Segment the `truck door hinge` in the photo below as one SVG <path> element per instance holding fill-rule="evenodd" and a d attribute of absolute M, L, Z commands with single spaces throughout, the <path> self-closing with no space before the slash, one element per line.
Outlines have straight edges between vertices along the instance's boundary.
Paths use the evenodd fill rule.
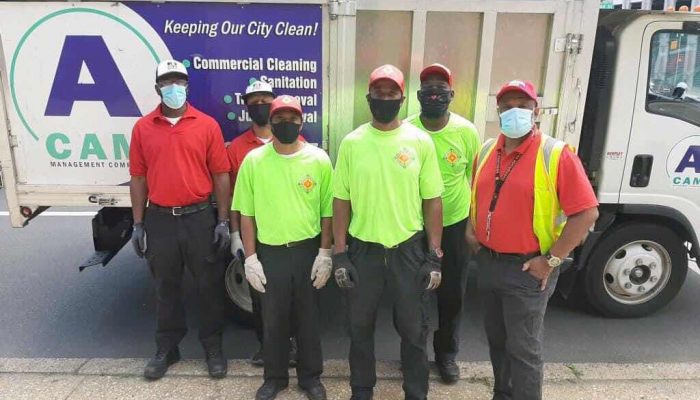
<path fill-rule="evenodd" d="M 10 133 L 9 138 L 10 146 L 11 148 L 18 147 L 18 139 L 16 135 L 11 135 Z"/>
<path fill-rule="evenodd" d="M 566 52 L 570 54 L 580 54 L 583 47 L 582 44 L 583 38 L 583 34 L 575 34 L 569 33 L 566 37 L 560 38 L 555 39 L 554 51 L 557 53 Z"/>
<path fill-rule="evenodd" d="M 356 0 L 331 0 L 329 3 L 329 15 L 332 20 L 336 19 L 340 16 L 356 16 Z"/>

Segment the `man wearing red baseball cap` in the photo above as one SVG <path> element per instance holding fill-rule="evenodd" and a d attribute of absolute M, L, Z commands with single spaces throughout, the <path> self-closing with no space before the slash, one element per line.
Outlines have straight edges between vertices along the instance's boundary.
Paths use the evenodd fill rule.
<path fill-rule="evenodd" d="M 353 400 L 371 399 L 376 381 L 376 368 L 374 354 L 374 327 L 380 298 L 385 287 L 389 290 L 394 304 L 394 322 L 401 339 L 401 357 L 404 380 L 403 387 L 406 399 L 421 400 L 428 398 L 428 362 L 426 348 L 428 305 L 433 290 L 440 286 L 441 274 L 442 193 L 443 186 L 432 141 L 424 132 L 398 118 L 398 113 L 404 98 L 404 81 L 402 72 L 392 65 L 384 65 L 373 71 L 370 76 L 367 99 L 372 115 L 372 121 L 359 127 L 344 138 L 339 149 L 334 182 L 334 274 L 337 284 L 346 291 L 349 315 L 351 345 L 349 359 Z"/>
<path fill-rule="evenodd" d="M 288 386 L 289 376 L 290 316 L 295 320 L 298 349 L 297 373 L 299 386 L 311 400 L 326 400 L 326 391 L 319 378 L 323 371 L 317 298 L 316 290 L 323 288 L 331 274 L 332 164 L 324 151 L 299 139 L 303 118 L 302 108 L 297 98 L 282 94 L 271 103 L 270 122 L 274 138 L 272 142 L 252 150 L 244 159 L 237 177 L 232 208 L 241 213 L 241 232 L 246 259 L 244 263 L 246 277 L 252 289 L 260 293 L 262 309 L 264 350 L 264 382 L 256 394 L 256 400 L 274 399 L 279 392 Z"/>
<path fill-rule="evenodd" d="M 408 118 L 408 122 L 429 134 L 436 147 L 438 163 L 445 187 L 442 197 L 443 207 L 443 225 L 442 246 L 444 253 L 442 264 L 443 282 L 437 290 L 439 323 L 439 329 L 434 332 L 433 343 L 436 365 L 444 383 L 454 383 L 459 379 L 460 375 L 455 359 L 458 352 L 460 318 L 462 311 L 464 288 L 464 273 L 468 259 L 468 252 L 464 245 L 464 233 L 467 221 L 471 194 L 469 180 L 472 174 L 473 161 L 481 145 L 480 137 L 474 125 L 464 118 L 447 110 L 454 96 L 451 71 L 442 64 L 432 64 L 423 69 L 420 75 L 421 86 L 417 94 L 421 107 L 421 112 Z"/>
<path fill-rule="evenodd" d="M 542 398 L 543 361 L 542 356 L 543 322 L 548 300 L 554 291 L 562 262 L 584 240 L 587 233 L 598 217 L 597 200 L 579 159 L 565 143 L 540 133 L 534 119 L 539 113 L 537 94 L 533 83 L 515 80 L 504 85 L 497 95 L 501 134 L 483 145 L 477 157 L 472 189 L 471 213 L 466 232 L 467 241 L 477 256 L 479 289 L 494 375 L 494 399 L 538 400 Z"/>

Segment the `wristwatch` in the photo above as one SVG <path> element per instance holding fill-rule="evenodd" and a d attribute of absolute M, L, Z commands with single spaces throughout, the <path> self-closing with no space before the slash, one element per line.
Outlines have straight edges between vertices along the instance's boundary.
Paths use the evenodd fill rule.
<path fill-rule="evenodd" d="M 548 253 L 544 256 L 548 264 L 551 268 L 555 268 L 560 266 L 562 264 L 563 260 L 560 258 L 555 256 L 550 253 Z"/>
<path fill-rule="evenodd" d="M 442 259 L 444 255 L 444 253 L 442 249 L 440 248 L 434 248 L 436 249 L 431 249 L 429 252 L 429 254 L 433 255 L 439 259 Z"/>

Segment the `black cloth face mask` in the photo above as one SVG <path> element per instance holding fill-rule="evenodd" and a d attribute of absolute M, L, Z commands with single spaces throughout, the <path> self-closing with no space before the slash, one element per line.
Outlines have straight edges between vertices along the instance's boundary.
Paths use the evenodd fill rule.
<path fill-rule="evenodd" d="M 301 126 L 302 125 L 297 123 L 284 121 L 285 122 L 273 123 L 271 124 L 272 132 L 274 136 L 278 139 L 280 143 L 285 144 L 292 144 L 298 138 Z"/>
<path fill-rule="evenodd" d="M 266 104 L 251 104 L 247 106 L 248 112 L 251 118 L 256 125 L 261 126 L 266 126 L 269 122 L 269 116 L 271 104 Z"/>
<path fill-rule="evenodd" d="M 451 101 L 451 91 L 439 89 L 440 90 L 430 89 L 428 90 L 419 90 L 417 94 L 418 99 L 421 105 L 421 114 L 427 118 L 432 119 L 440 118 L 448 112 L 448 108 Z"/>
<path fill-rule="evenodd" d="M 378 99 L 373 98 L 368 94 L 366 98 L 369 104 L 370 110 L 374 118 L 381 123 L 389 123 L 395 119 L 399 112 L 403 99 L 390 100 Z"/>

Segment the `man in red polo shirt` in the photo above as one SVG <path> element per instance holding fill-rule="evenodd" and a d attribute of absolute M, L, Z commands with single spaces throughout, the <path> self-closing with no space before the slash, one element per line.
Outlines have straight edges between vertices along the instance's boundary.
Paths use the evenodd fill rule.
<path fill-rule="evenodd" d="M 501 130 L 499 137 L 484 144 L 475 161 L 471 215 L 466 232 L 467 241 L 477 254 L 479 269 L 479 287 L 494 376 L 494 400 L 538 400 L 542 398 L 543 362 L 542 358 L 543 322 L 548 300 L 554 291 L 561 263 L 583 240 L 598 216 L 597 200 L 580 161 L 570 148 L 560 141 L 541 134 L 534 121 L 539 112 L 535 87 L 529 82 L 514 80 L 502 87 L 497 96 Z"/>
<path fill-rule="evenodd" d="M 187 328 L 182 298 L 182 278 L 185 264 L 193 275 L 197 290 L 200 322 L 199 338 L 205 350 L 209 374 L 215 378 L 225 377 L 227 370 L 227 363 L 222 351 L 222 334 L 224 326 L 224 276 L 223 255 L 230 245 L 229 213 L 231 191 L 228 173 L 230 169 L 220 128 L 216 121 L 187 103 L 188 74 L 183 64 L 174 60 L 165 60 L 157 66 L 155 89 L 163 101 L 154 111 L 138 120 L 133 129 L 130 148 L 130 190 L 134 224 L 132 243 L 138 256 L 146 258 L 156 283 L 157 307 L 156 356 L 147 363 L 144 374 L 147 379 L 160 379 L 166 372 L 168 367 L 180 359 L 178 344 L 186 334 Z M 211 208 L 210 198 L 213 191 L 216 197 L 218 220 Z"/>

